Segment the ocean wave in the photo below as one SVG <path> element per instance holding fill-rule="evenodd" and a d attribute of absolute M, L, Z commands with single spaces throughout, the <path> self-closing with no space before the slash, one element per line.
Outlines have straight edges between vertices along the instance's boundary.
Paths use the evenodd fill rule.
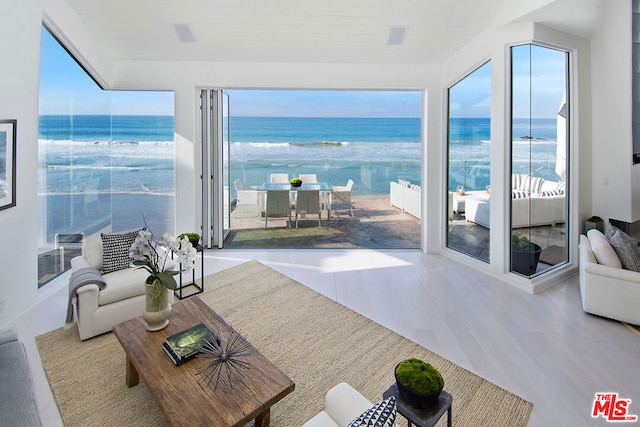
<path fill-rule="evenodd" d="M 114 190 L 112 191 L 106 191 L 102 192 L 98 191 L 89 192 L 77 191 L 72 191 L 62 192 L 56 191 L 38 192 L 38 196 L 66 196 L 93 195 L 103 195 L 107 196 L 120 195 L 147 195 L 152 196 L 175 197 L 175 192 L 165 191 L 154 191 L 132 190 Z"/>
<path fill-rule="evenodd" d="M 98 145 L 113 146 L 128 146 L 151 145 L 174 145 L 174 140 L 166 141 L 140 140 L 141 141 L 124 141 L 102 140 L 90 140 L 83 141 L 79 140 L 59 139 L 38 139 L 39 144 L 55 146 L 66 146 L 70 145 L 77 146 L 94 146 Z"/>
<path fill-rule="evenodd" d="M 244 147 L 269 148 L 282 147 L 332 147 L 366 145 L 373 145 L 377 146 L 386 145 L 396 146 L 406 144 L 414 145 L 422 143 L 419 141 L 387 141 L 383 142 L 353 141 L 321 141 L 299 142 L 262 142 L 241 141 L 237 142 L 232 142 L 231 146 Z"/>
<path fill-rule="evenodd" d="M 46 164 L 44 168 L 51 170 L 102 170 L 111 171 L 115 170 L 132 171 L 141 171 L 152 170 L 156 171 L 165 170 L 174 170 L 173 165 L 167 166 L 158 165 L 150 166 L 140 166 L 132 165 L 128 166 L 106 165 L 101 166 L 101 165 L 90 164 L 84 165 L 51 164 L 50 164 Z"/>
<path fill-rule="evenodd" d="M 554 145 L 558 142 L 554 139 L 536 138 L 530 139 L 527 137 L 519 137 L 513 139 L 512 144 L 517 145 Z"/>

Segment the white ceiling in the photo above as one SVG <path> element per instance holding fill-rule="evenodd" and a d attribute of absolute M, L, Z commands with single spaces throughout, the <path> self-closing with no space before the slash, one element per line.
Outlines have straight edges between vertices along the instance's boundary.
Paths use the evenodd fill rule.
<path fill-rule="evenodd" d="M 516 0 L 109 0 L 67 0 L 96 38 L 104 43 L 112 60 L 174 60 L 252 62 L 273 62 L 423 64 L 440 63 L 483 31 L 506 17 L 517 2 L 522 7 L 523 2 Z M 548 17 L 560 22 L 552 24 L 567 30 L 567 21 L 582 26 L 579 7 L 565 18 L 556 10 Z M 179 40 L 174 24 L 188 24 L 196 41 L 185 43 Z M 405 27 L 401 45 L 388 44 L 391 27 Z M 602 0 L 529 0 L 526 5 L 554 3 L 598 2 Z"/>

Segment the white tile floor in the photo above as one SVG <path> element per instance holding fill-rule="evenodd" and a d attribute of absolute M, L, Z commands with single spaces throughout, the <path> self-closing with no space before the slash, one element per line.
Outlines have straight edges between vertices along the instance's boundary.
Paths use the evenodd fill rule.
<path fill-rule="evenodd" d="M 591 409 L 595 392 L 618 392 L 622 398 L 632 399 L 630 414 L 640 415 L 640 336 L 622 324 L 586 314 L 582 311 L 577 276 L 537 295 L 531 295 L 443 256 L 426 255 L 418 251 L 330 250 L 214 250 L 206 251 L 205 275 L 251 260 L 256 259 L 424 346 L 475 373 L 534 403 L 529 426 L 574 426 L 607 425 L 604 419 L 591 419 Z M 45 426 L 58 426 L 62 424 L 42 369 L 34 339 L 35 335 L 63 326 L 66 300 L 66 279 L 50 285 L 52 296 L 44 303 L 22 316 L 16 323 L 19 335 L 26 344 L 33 370 L 38 403 Z"/>

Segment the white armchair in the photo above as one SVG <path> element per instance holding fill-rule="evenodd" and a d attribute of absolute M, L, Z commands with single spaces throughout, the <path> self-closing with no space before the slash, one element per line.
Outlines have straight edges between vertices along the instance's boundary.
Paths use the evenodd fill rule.
<path fill-rule="evenodd" d="M 326 393 L 324 410 L 320 412 L 315 416 L 305 423 L 302 427 L 345 427 L 363 413 L 374 405 L 350 385 L 346 383 L 340 383 L 332 388 Z"/>
<path fill-rule="evenodd" d="M 605 237 L 596 236 L 595 240 L 593 235 L 598 235 L 589 231 L 590 236 L 580 235 L 580 257 L 579 262 L 580 288 L 583 310 L 589 313 L 633 324 L 640 325 L 640 278 L 640 272 L 631 271 L 620 268 L 620 264 L 615 252 L 611 247 L 607 248 L 608 243 L 601 240 Z"/>
<path fill-rule="evenodd" d="M 103 273 L 103 243 L 100 233 L 87 238 L 83 246 L 83 255 L 71 259 L 72 273 L 85 269 L 96 269 L 100 273 L 105 285 L 103 290 L 97 283 L 91 283 L 78 287 L 70 296 L 73 311 L 81 340 L 85 340 L 100 334 L 111 331 L 114 325 L 142 315 L 145 304 L 145 280 L 149 274 L 146 270 L 135 267 L 130 267 L 107 273 Z M 172 263 L 168 263 L 167 269 L 172 269 L 176 266 Z M 170 301 L 173 302 L 173 293 L 167 290 L 170 294 Z"/>

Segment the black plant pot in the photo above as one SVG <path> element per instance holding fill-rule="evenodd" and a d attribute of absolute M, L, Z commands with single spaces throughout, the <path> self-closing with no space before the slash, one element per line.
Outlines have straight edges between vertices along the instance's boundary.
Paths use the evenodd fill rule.
<path fill-rule="evenodd" d="M 540 257 L 541 251 L 542 250 L 540 246 L 534 243 L 530 243 L 530 247 L 529 251 L 525 251 L 513 249 L 512 250 L 511 266 L 513 271 L 517 272 L 526 276 L 530 276 L 535 274 Z"/>
<path fill-rule="evenodd" d="M 428 394 L 419 393 L 413 390 L 406 387 L 399 382 L 396 375 L 396 382 L 399 392 L 401 398 L 407 403 L 411 406 L 416 408 L 423 409 L 429 408 L 437 403 L 442 388 Z"/>

